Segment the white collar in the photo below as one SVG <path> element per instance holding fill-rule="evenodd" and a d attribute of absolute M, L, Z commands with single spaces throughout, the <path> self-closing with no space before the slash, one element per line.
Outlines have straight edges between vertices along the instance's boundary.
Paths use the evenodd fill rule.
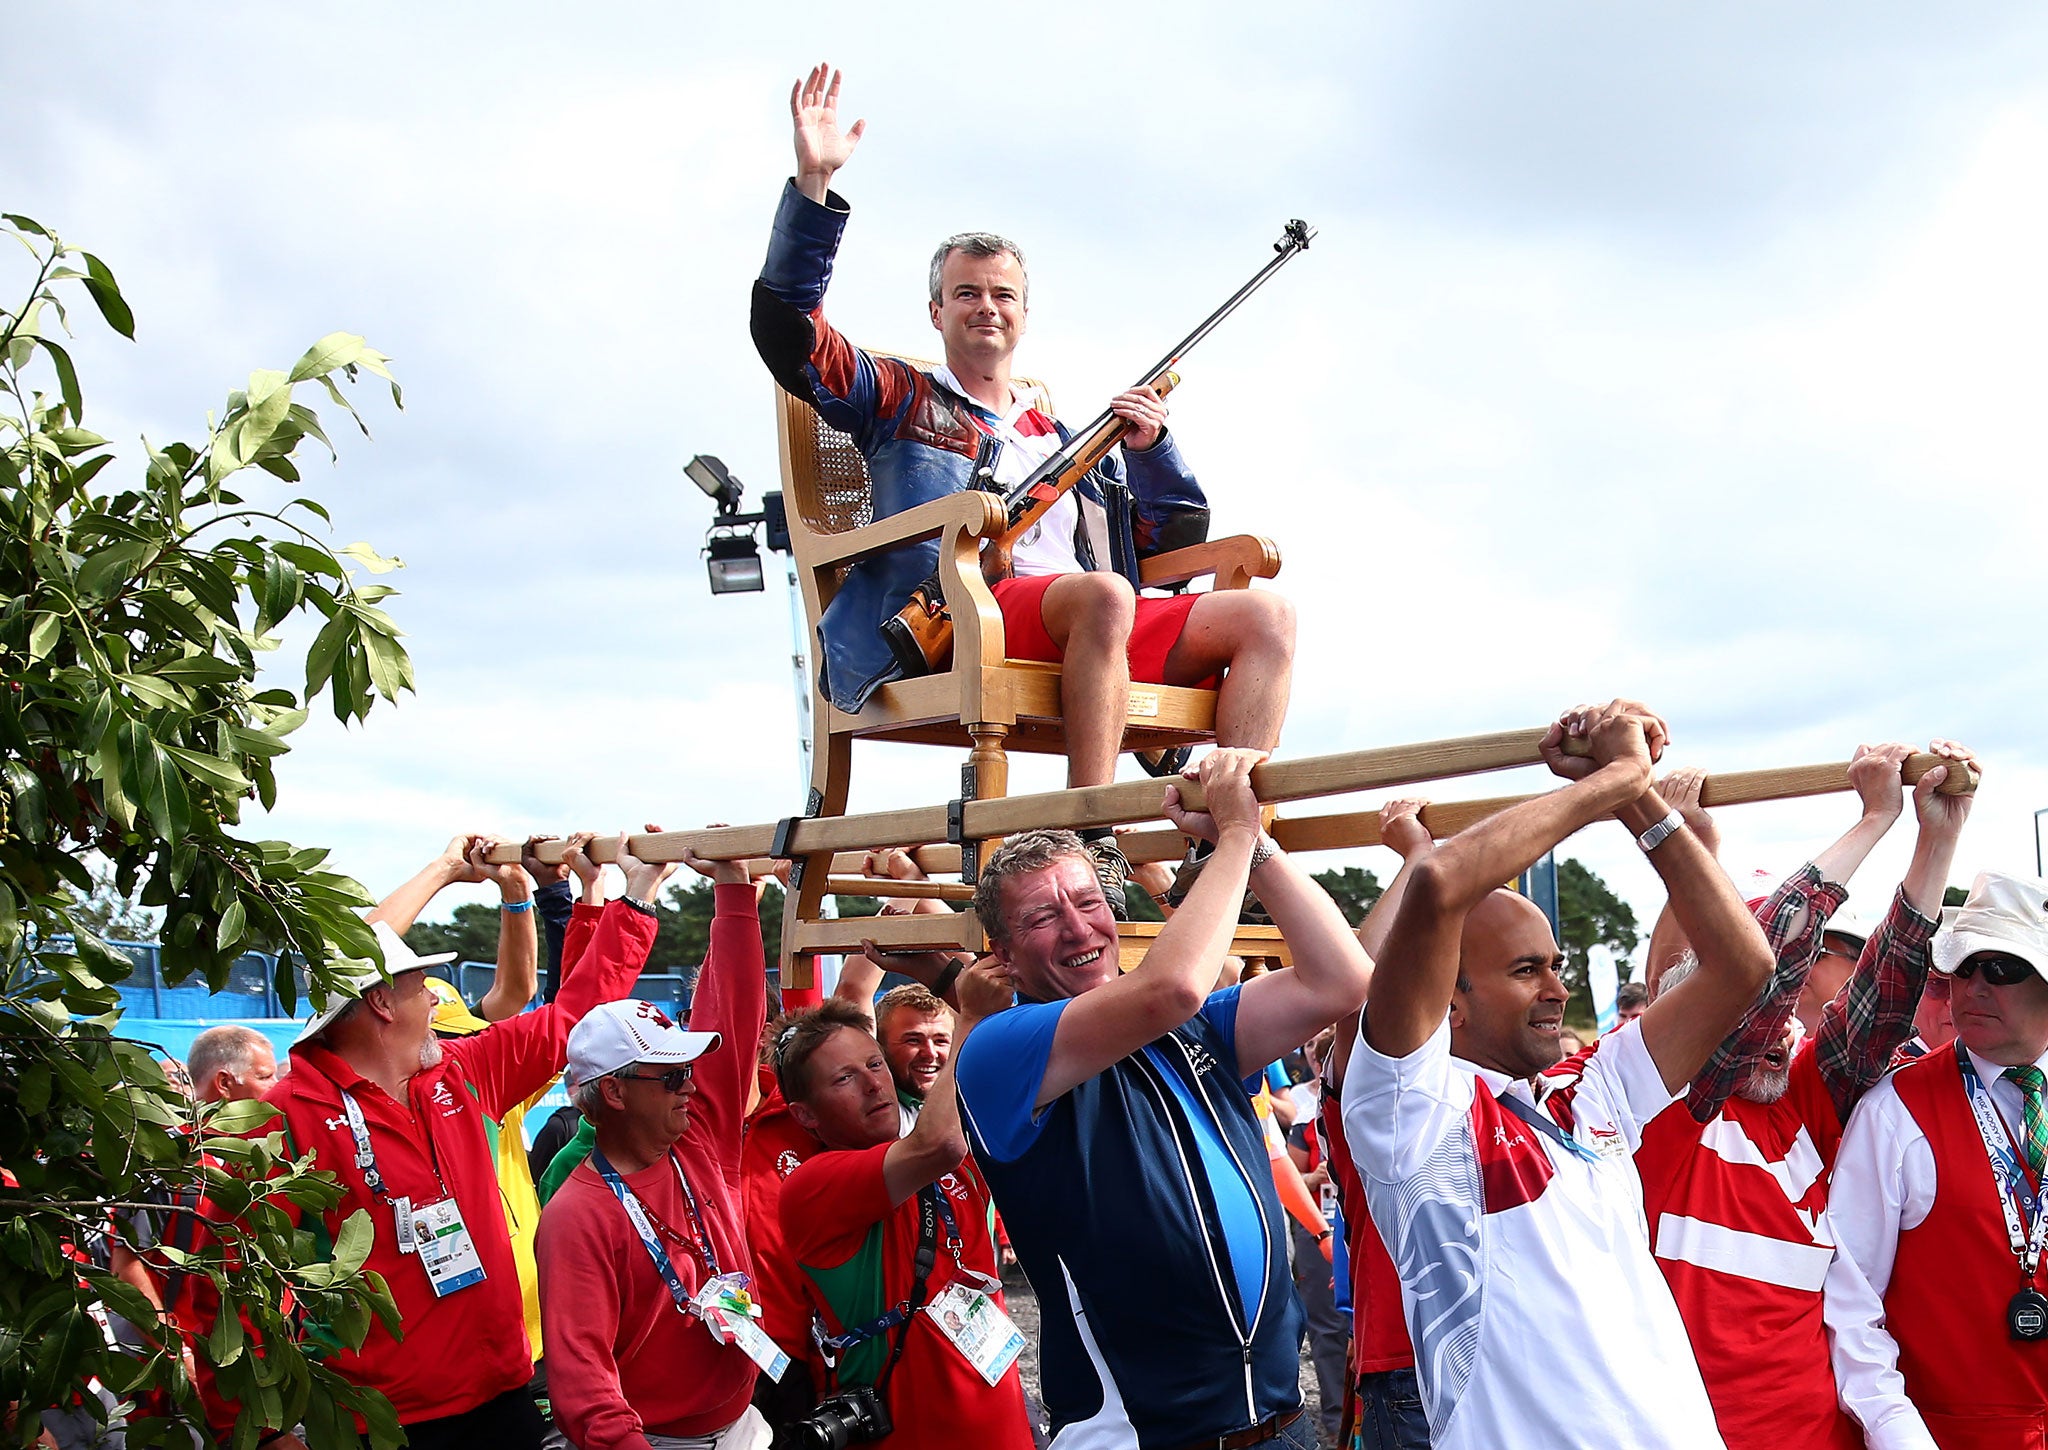
<path fill-rule="evenodd" d="M 1001 422 L 1007 425 L 1012 424 L 1026 411 L 1038 405 L 1039 395 L 1035 388 L 1019 387 L 1013 382 L 1011 390 L 1013 399 L 1010 408 L 999 416 Z M 948 365 L 940 364 L 932 370 L 932 377 L 944 386 L 984 411 L 990 411 L 964 387 Z"/>
<path fill-rule="evenodd" d="M 2013 1066 L 1995 1063 L 1967 1048 L 1958 1037 L 1957 1045 L 1967 1052 L 1980 1079 L 1987 1086 L 2004 1078 L 2004 1074 Z M 2048 1052 L 2036 1059 L 2033 1065 L 2048 1075 Z M 2015 1082 L 2014 1089 L 2019 1088 Z"/>

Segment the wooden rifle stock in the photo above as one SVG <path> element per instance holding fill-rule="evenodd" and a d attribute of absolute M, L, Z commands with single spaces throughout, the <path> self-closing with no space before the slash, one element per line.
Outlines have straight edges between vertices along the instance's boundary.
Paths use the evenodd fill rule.
<path fill-rule="evenodd" d="M 984 576 L 992 583 L 1010 575 L 1012 551 L 1021 538 L 1122 439 L 1130 424 L 1107 408 L 1005 496 L 1006 525 L 1000 534 L 984 544 L 981 562 Z M 917 586 L 899 612 L 879 627 L 904 675 L 913 677 L 942 671 L 949 666 L 952 647 L 952 619 L 936 575 Z M 1297 253 L 1306 250 L 1316 232 L 1297 218 L 1288 222 L 1273 250 L 1278 254 L 1137 383 L 1163 398 L 1180 380 L 1174 369 L 1186 353 Z"/>

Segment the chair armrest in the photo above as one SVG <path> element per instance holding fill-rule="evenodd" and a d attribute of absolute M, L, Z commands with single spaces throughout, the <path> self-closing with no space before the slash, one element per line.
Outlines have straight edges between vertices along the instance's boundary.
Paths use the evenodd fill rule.
<path fill-rule="evenodd" d="M 819 555 L 810 561 L 814 567 L 842 565 L 912 543 L 939 536 L 956 526 L 969 536 L 984 537 L 1000 532 L 1005 517 L 1000 497 L 982 490 L 962 490 L 841 534 L 830 536 Z"/>
<path fill-rule="evenodd" d="M 1278 548 L 1269 540 L 1260 536 L 1238 535 L 1157 555 L 1140 562 L 1141 585 L 1151 587 L 1170 585 L 1213 574 L 1219 589 L 1246 588 L 1253 578 L 1274 578 L 1282 567 Z"/>

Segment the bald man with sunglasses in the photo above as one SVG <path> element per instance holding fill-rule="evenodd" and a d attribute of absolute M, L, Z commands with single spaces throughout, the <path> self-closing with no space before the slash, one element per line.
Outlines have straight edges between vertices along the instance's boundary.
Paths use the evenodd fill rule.
<path fill-rule="evenodd" d="M 2044 1207 L 2041 1186 L 2048 1163 L 2048 1114 L 2043 1091 L 2048 1068 L 2048 882 L 1987 871 L 1978 877 L 1963 907 L 1949 909 L 1932 949 L 1934 968 L 1948 978 L 1956 1038 L 1895 1072 L 1867 1095 L 1848 1123 L 1828 1204 L 1838 1250 L 1825 1284 L 1825 1313 L 1841 1402 L 1869 1446 L 1980 1450 L 2048 1444 L 2048 1278 L 2043 1275 Z"/>

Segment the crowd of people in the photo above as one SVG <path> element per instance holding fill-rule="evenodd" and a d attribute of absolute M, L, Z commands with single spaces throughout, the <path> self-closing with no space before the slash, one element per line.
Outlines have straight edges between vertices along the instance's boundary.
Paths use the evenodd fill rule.
<path fill-rule="evenodd" d="M 1626 699 L 1562 712 L 1541 747 L 1561 785 L 1436 841 L 1418 799 L 1386 803 L 1379 830 L 1401 867 L 1359 927 L 1272 837 L 1251 774 L 1278 738 L 1292 665 L 1292 614 L 1270 593 L 1139 595 L 1134 563 L 1207 512 L 1154 393 L 1120 395 L 1124 446 L 1043 521 L 996 590 L 1012 652 L 1061 662 L 1073 784 L 1111 778 L 1130 679 L 1220 684 L 1215 745 L 1165 801 L 1190 850 L 1171 880 L 1133 872 L 1110 831 L 1031 830 L 1001 842 L 972 878 L 986 954 L 885 953 L 870 942 L 824 1003 L 782 1013 L 771 999 L 757 907 L 768 863 L 682 861 L 714 882 L 715 919 L 686 1022 L 629 995 L 651 947 L 666 866 L 619 848 L 617 896 L 577 836 L 559 863 L 492 864 L 489 841 L 462 836 L 369 914 L 383 949 L 279 1061 L 256 1033 L 214 1028 L 190 1052 L 192 1090 L 207 1101 L 262 1098 L 342 1189 L 316 1230 L 365 1210 L 399 1318 L 326 1362 L 392 1402 L 411 1445 L 723 1450 L 849 1445 L 1251 1450 L 1251 1446 L 1438 1447 L 2029 1447 L 2047 1447 L 2048 884 L 1992 871 L 1944 906 L 1971 794 L 1942 789 L 1978 763 L 1948 740 L 1909 787 L 1905 745 L 1857 748 L 1849 828 L 1787 878 L 1747 892 L 1726 871 L 1698 772 L 1654 773 L 1669 737 L 1659 715 Z M 931 371 L 857 349 L 823 320 L 822 298 L 848 208 L 830 185 L 862 134 L 837 124 L 839 76 L 819 66 L 791 94 L 797 157 L 755 297 L 754 335 L 775 376 L 861 443 L 881 516 L 962 487 L 1014 484 L 1061 446 L 1064 431 L 1009 374 L 1029 295 L 1021 253 L 986 233 L 950 238 L 932 261 L 930 311 L 947 359 Z M 1566 960 L 1546 915 L 1507 884 L 1567 838 L 1616 821 L 1660 877 L 1668 902 L 1605 1036 L 1566 1027 Z M 903 667 L 873 636 L 931 562 L 929 545 L 861 559 L 827 609 L 821 637 L 832 699 L 854 711 Z M 474 1010 L 402 938 L 430 900 L 457 881 L 495 885 L 501 897 L 500 972 Z M 229 1309 L 142 1243 L 121 1264 L 195 1340 Z M 1849 883 L 1884 834 L 1911 814 L 1911 864 L 1874 919 L 1845 915 Z M 1288 966 L 1249 971 L 1229 955 L 1247 911 L 1278 928 Z M 1165 898 L 1168 918 L 1134 964 L 1118 924 L 1135 889 Z M 574 1109 L 527 1140 L 524 1118 L 560 1074 Z M 1038 1305 L 1035 1346 L 1008 1314 L 1021 1273 Z M 201 1377 L 211 1430 L 227 1434 L 238 1410 Z M 872 854 L 869 878 L 916 876 L 909 854 Z M 1305 1354 L 1323 1414 L 1304 1419 Z M 926 896 L 884 910 L 950 910 Z M 259 1442 L 297 1450 L 290 1426 Z"/>

